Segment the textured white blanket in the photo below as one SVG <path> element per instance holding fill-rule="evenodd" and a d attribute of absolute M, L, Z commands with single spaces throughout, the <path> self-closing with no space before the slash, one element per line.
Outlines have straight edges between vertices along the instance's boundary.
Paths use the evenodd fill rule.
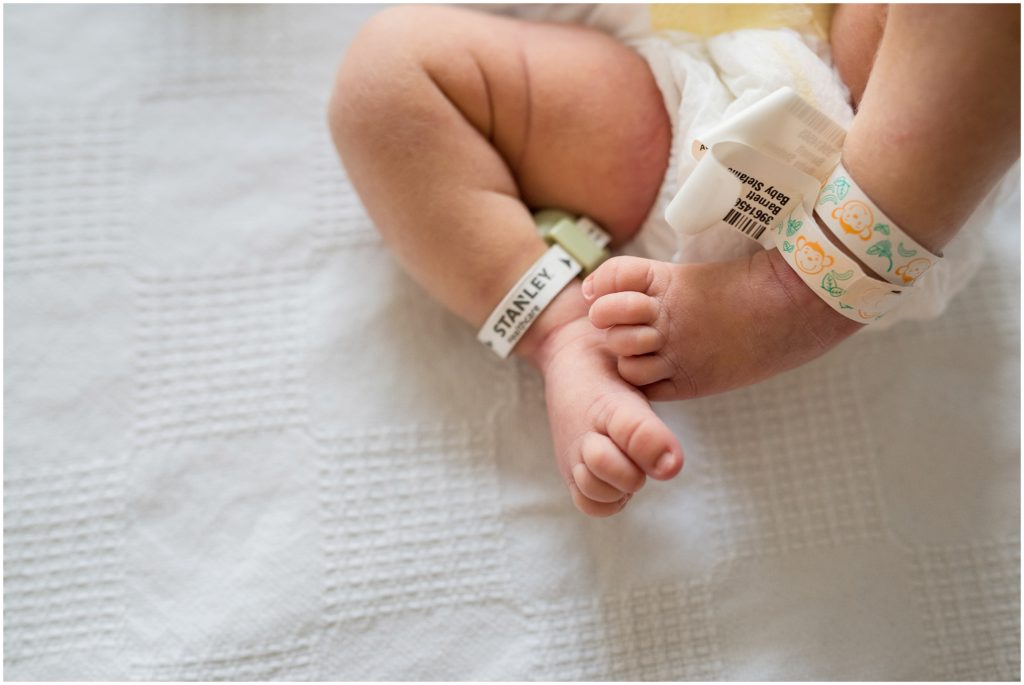
<path fill-rule="evenodd" d="M 421 293 L 385 252 L 334 157 L 323 118 L 336 60 L 373 7 L 19 6 L 5 8 L 5 285 L 4 660 L 8 679 L 869 679 L 1019 678 L 1019 220 L 1004 213 L 990 229 L 986 266 L 942 318 L 852 339 L 817 362 L 749 389 L 658 409 L 682 439 L 688 462 L 676 482 L 651 484 L 618 518 L 594 522 L 575 513 L 553 467 L 539 378 L 518 362 L 501 363 L 474 341 L 474 332 Z"/>

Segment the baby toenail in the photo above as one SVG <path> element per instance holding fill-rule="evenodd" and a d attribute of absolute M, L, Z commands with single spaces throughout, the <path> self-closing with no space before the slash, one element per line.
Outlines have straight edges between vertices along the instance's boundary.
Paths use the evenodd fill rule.
<path fill-rule="evenodd" d="M 593 291 L 592 276 L 588 276 L 583 282 L 581 289 L 583 295 L 585 299 L 590 300 L 593 295 Z"/>
<path fill-rule="evenodd" d="M 660 472 L 664 472 L 669 471 L 674 463 L 675 457 L 671 452 L 667 452 L 659 458 L 655 465 L 655 469 Z"/>

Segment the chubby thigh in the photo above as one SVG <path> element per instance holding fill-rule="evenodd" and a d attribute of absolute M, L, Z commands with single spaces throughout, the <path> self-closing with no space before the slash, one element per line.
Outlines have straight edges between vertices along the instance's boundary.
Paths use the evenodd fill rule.
<path fill-rule="evenodd" d="M 653 204 L 666 171 L 672 132 L 659 90 L 644 58 L 601 31 L 573 25 L 532 22 L 451 7 L 399 6 L 376 15 L 359 38 L 366 44 L 375 46 L 371 60 L 383 88 L 399 57 L 421 67 L 459 112 L 498 151 L 515 184 L 519 198 L 530 208 L 556 207 L 588 215 L 608 229 L 619 243 L 629 238 L 639 228 Z"/>

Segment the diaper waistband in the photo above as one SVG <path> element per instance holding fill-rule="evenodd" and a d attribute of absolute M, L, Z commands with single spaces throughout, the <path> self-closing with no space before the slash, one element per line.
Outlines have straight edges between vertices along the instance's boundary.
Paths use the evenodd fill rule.
<path fill-rule="evenodd" d="M 819 3 L 784 4 L 650 4 L 651 27 L 653 31 L 681 31 L 705 37 L 743 29 L 765 29 L 790 28 L 800 33 L 811 33 L 827 41 L 835 5 Z"/>

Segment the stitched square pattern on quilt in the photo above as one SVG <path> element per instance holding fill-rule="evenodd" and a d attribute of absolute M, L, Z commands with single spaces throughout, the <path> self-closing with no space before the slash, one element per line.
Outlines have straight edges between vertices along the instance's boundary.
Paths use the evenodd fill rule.
<path fill-rule="evenodd" d="M 809 365 L 747 389 L 699 400 L 696 441 L 711 466 L 709 491 L 720 549 L 725 559 L 770 554 L 817 545 L 836 546 L 879 537 L 882 529 L 877 481 L 868 443 L 865 423 L 856 399 L 849 396 L 855 387 L 847 366 L 830 366 L 827 362 Z"/>
<path fill-rule="evenodd" d="M 716 632 L 711 617 L 711 596 L 705 581 L 695 580 L 685 584 L 641 589 L 610 596 L 568 598 L 531 607 L 527 610 L 537 657 L 535 680 L 630 680 L 635 681 L 710 680 L 716 677 L 720 669 Z"/>
<path fill-rule="evenodd" d="M 188 265 L 233 264 L 242 259 L 275 264 L 300 262 L 308 257 L 310 224 L 314 215 L 312 162 L 305 142 L 311 110 L 323 114 L 314 97 L 288 93 L 237 93 L 187 98 L 181 97 L 146 100 L 137 109 L 137 126 L 144 131 L 133 148 L 138 171 L 132 179 L 135 223 L 129 248 L 131 263 L 158 270 L 184 268 Z"/>
<path fill-rule="evenodd" d="M 502 599 L 508 590 L 506 553 L 500 520 L 491 430 L 486 424 L 453 424 L 428 427 L 381 428 L 349 435 L 324 445 L 321 457 L 320 506 L 326 564 L 326 615 L 330 621 Z"/>
<path fill-rule="evenodd" d="M 281 642 L 263 645 L 249 645 L 212 650 L 206 654 L 191 654 L 178 661 L 162 663 L 142 663 L 134 665 L 139 680 L 226 681 L 302 680 L 313 679 L 312 638 L 285 640 Z"/>
<path fill-rule="evenodd" d="M 120 642 L 124 615 L 123 585 L 124 575 L 123 553 L 125 518 L 123 467 L 119 464 L 102 462 L 65 467 L 58 471 L 4 478 L 4 639 L 5 663 L 40 654 L 92 650 L 115 646 Z"/>
<path fill-rule="evenodd" d="M 915 584 L 918 603 L 923 613 L 935 678 L 955 680 L 1020 680 L 1020 544 L 1018 540 L 959 546 L 920 548 L 914 555 Z"/>
<path fill-rule="evenodd" d="M 47 269 L 71 266 L 116 264 L 123 251 L 128 178 L 130 165 L 126 141 L 132 118 L 130 109 L 84 107 L 75 111 L 20 111 L 5 118 L 4 147 L 4 264 L 7 272 Z"/>
<path fill-rule="evenodd" d="M 259 92 L 290 87 L 296 77 L 297 53 L 292 41 L 290 15 L 281 5 L 166 5 L 160 7 L 159 31 L 153 38 L 155 52 L 151 61 L 152 77 L 143 93 L 150 97 L 189 97 Z"/>
<path fill-rule="evenodd" d="M 254 430 L 278 429 L 302 422 L 305 404 L 300 357 L 304 331 L 300 270 L 257 269 L 199 275 L 139 275 L 137 281 L 136 439 L 142 445 L 187 438 Z"/>

